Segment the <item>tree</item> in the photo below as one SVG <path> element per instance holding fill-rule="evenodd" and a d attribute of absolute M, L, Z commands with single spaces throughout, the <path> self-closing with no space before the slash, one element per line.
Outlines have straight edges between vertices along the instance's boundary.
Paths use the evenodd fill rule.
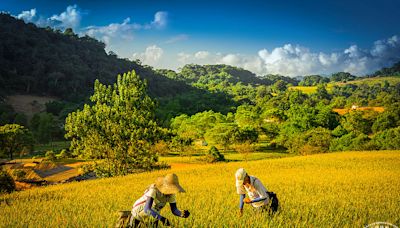
<path fill-rule="evenodd" d="M 230 123 L 220 123 L 216 125 L 211 129 L 206 132 L 205 137 L 206 141 L 214 144 L 221 145 L 223 146 L 225 151 L 227 150 L 229 145 L 233 143 L 235 139 L 235 135 L 238 130 L 238 126 L 236 124 Z"/>
<path fill-rule="evenodd" d="M 353 80 L 357 77 L 347 72 L 339 72 L 337 73 L 332 74 L 330 80 L 334 82 L 345 82 Z"/>
<path fill-rule="evenodd" d="M 32 142 L 26 139 L 28 138 L 29 134 L 28 130 L 24 127 L 20 125 L 16 124 L 7 124 L 3 126 L 0 126 L 0 153 L 6 155 L 8 155 L 11 161 L 13 158 L 13 154 L 18 151 L 23 149 L 23 147 Z"/>
<path fill-rule="evenodd" d="M 392 150 L 396 150 L 400 149 L 400 127 L 395 127 L 397 128 L 393 128 L 382 131 L 376 134 L 373 139 L 373 143 L 380 149 Z"/>
<path fill-rule="evenodd" d="M 69 114 L 66 120 L 65 128 L 66 130 L 66 138 L 72 139 L 71 145 L 71 149 L 76 154 L 91 158 L 104 159 L 104 163 L 97 164 L 98 170 L 105 176 L 125 175 L 138 168 L 147 170 L 151 169 L 157 160 L 157 154 L 149 150 L 150 145 L 155 143 L 164 133 L 155 121 L 154 113 L 155 103 L 146 93 L 147 86 L 145 82 L 141 81 L 138 75 L 133 71 L 117 76 L 117 82 L 112 86 L 108 86 L 101 84 L 97 79 L 94 88 L 94 93 L 91 97 L 92 105 L 86 104 L 83 109 Z"/>
<path fill-rule="evenodd" d="M 53 139 L 53 138 L 57 132 L 61 131 L 60 127 L 57 124 L 56 118 L 55 118 L 53 114 L 45 112 L 41 113 L 38 113 L 33 116 L 31 120 L 31 128 L 35 138 L 37 142 L 42 143 L 42 144 L 47 143 L 54 140 Z"/>
<path fill-rule="evenodd" d="M 206 156 L 206 160 L 211 163 L 213 162 L 224 161 L 225 161 L 225 159 L 224 155 L 220 153 L 218 149 L 214 146 L 212 146 L 209 150 Z"/>
<path fill-rule="evenodd" d="M 272 87 L 272 88 L 276 93 L 283 92 L 287 90 L 287 84 L 286 82 L 282 80 L 277 80 L 279 81 L 276 81 Z"/>
<path fill-rule="evenodd" d="M 16 187 L 14 180 L 11 175 L 4 170 L 0 169 L 0 194 L 3 193 L 10 193 L 13 191 L 15 191 Z"/>

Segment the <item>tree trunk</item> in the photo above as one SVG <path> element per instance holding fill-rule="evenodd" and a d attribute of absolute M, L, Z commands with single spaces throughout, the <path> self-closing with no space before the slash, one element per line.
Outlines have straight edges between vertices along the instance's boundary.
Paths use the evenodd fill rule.
<path fill-rule="evenodd" d="M 13 155 L 12 148 L 11 146 L 9 150 L 10 160 L 13 160 Z"/>

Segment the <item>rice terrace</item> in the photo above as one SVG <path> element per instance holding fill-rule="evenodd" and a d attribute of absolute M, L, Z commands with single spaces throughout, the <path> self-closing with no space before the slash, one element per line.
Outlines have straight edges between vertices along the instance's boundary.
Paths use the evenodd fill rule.
<path fill-rule="evenodd" d="M 292 1 L 182 0 L 154 1 L 135 0 L 95 1 L 19 1 L 3 0 L 0 5 L 0 228 L 29 227 L 104 227 L 127 228 L 150 227 L 327 227 L 398 228 L 400 224 L 400 32 L 392 21 L 400 21 L 400 2 L 387 0 L 378 1 Z"/>

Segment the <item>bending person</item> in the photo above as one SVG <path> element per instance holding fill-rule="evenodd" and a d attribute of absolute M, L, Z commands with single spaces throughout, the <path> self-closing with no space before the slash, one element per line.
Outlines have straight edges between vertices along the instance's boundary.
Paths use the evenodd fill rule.
<path fill-rule="evenodd" d="M 179 184 L 178 178 L 176 174 L 168 174 L 164 177 L 158 177 L 155 183 L 149 186 L 144 193 L 144 195 L 137 200 L 134 204 L 131 212 L 132 214 L 130 222 L 130 227 L 139 227 L 141 224 L 145 226 L 149 223 L 152 223 L 157 226 L 160 220 L 164 225 L 169 226 L 171 222 L 166 218 L 160 215 L 160 210 L 168 203 L 170 204 L 171 212 L 176 216 L 186 218 L 191 214 L 187 210 L 181 211 L 177 208 L 176 202 L 176 198 L 175 194 L 179 192 L 186 192 Z"/>
<path fill-rule="evenodd" d="M 275 193 L 266 191 L 268 190 L 265 187 L 258 178 L 253 176 L 249 176 L 246 171 L 242 168 L 237 170 L 235 175 L 237 192 L 240 195 L 239 214 L 240 217 L 243 213 L 244 203 L 250 204 L 255 208 L 261 211 L 276 212 L 278 208 L 278 200 Z M 246 192 L 249 197 L 250 198 L 246 198 Z"/>

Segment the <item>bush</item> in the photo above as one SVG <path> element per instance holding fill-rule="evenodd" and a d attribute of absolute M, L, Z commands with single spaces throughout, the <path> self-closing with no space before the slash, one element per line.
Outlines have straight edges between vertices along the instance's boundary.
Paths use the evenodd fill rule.
<path fill-rule="evenodd" d="M 61 159 L 65 159 L 69 157 L 69 153 L 64 149 L 62 150 L 61 150 L 60 154 L 57 156 Z"/>
<path fill-rule="evenodd" d="M 6 171 L 2 170 L 0 170 L 0 194 L 3 193 L 10 193 L 16 190 L 16 188 L 14 180 Z"/>
<path fill-rule="evenodd" d="M 242 154 L 245 160 L 246 162 L 247 160 L 247 158 L 250 153 L 254 152 L 255 148 L 254 149 L 254 145 L 249 142 L 244 142 L 246 143 L 238 144 L 237 144 L 234 146 L 236 151 L 241 154 Z"/>
<path fill-rule="evenodd" d="M 307 131 L 302 133 L 298 133 L 289 139 L 288 144 L 289 145 L 288 149 L 290 153 L 298 153 L 303 155 L 327 152 L 332 138 L 330 130 L 322 127 L 311 129 Z"/>
<path fill-rule="evenodd" d="M 390 150 L 395 149 L 400 149 L 400 127 L 396 127 L 396 128 L 387 129 L 387 130 L 377 133 L 372 140 L 374 145 L 376 145 L 377 148 L 382 149 L 386 149 Z"/>
<path fill-rule="evenodd" d="M 17 180 L 21 180 L 25 178 L 26 176 L 26 172 L 23 170 L 18 169 L 14 170 L 12 174 L 13 174 L 13 175 L 16 179 Z"/>
<path fill-rule="evenodd" d="M 50 150 L 51 151 L 47 151 L 45 155 L 46 160 L 52 161 L 56 160 L 56 157 L 54 152 Z"/>
<path fill-rule="evenodd" d="M 356 137 L 354 133 L 350 133 L 345 135 L 344 135 L 339 138 L 335 138 L 331 141 L 329 149 L 331 151 L 341 151 L 348 150 L 351 148 L 352 140 Z"/>
<path fill-rule="evenodd" d="M 152 144 L 151 150 L 155 153 L 159 155 L 167 155 L 170 151 L 170 150 L 167 143 L 164 141 L 160 141 L 158 142 L 153 145 Z"/>
<path fill-rule="evenodd" d="M 367 135 L 362 133 L 358 134 L 358 135 L 354 133 L 350 133 L 348 134 L 341 136 L 343 137 L 333 139 L 331 142 L 329 150 L 333 151 L 337 151 L 356 150 L 372 150 L 377 149 L 377 148 Z"/>
<path fill-rule="evenodd" d="M 222 161 L 225 161 L 225 159 L 224 155 L 220 153 L 218 149 L 214 146 L 212 146 L 208 152 L 208 154 L 206 156 L 206 161 L 210 163 Z"/>

